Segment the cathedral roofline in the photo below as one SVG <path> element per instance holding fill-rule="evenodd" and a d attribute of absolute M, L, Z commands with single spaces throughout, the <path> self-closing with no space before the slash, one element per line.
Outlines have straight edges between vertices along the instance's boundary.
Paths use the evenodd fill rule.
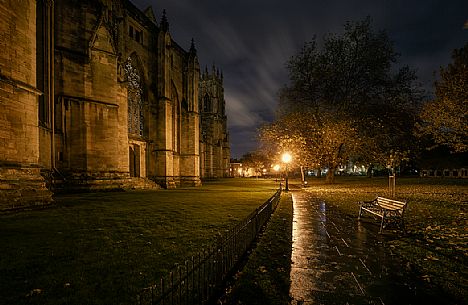
<path fill-rule="evenodd" d="M 160 23 L 160 30 L 165 32 L 169 32 L 169 23 L 166 15 L 166 11 L 167 10 L 163 9 L 162 15 Z"/>
<path fill-rule="evenodd" d="M 155 31 L 155 33 L 162 31 L 161 25 L 156 24 L 156 17 L 154 22 L 147 14 L 150 9 L 154 17 L 154 12 L 151 6 L 142 11 L 137 7 L 135 5 L 131 0 L 124 0 L 125 6 L 126 9 L 134 15 L 130 16 L 143 24 L 141 25 L 147 26 L 151 31 Z M 180 52 L 187 56 L 190 54 L 190 50 L 187 50 L 182 47 L 171 37 L 171 45 L 176 48 Z M 161 20 L 161 24 L 166 23 L 168 33 L 169 31 L 169 23 L 167 19 L 166 9 L 163 9 L 163 14 Z"/>
<path fill-rule="evenodd" d="M 149 28 L 159 31 L 159 27 L 156 23 L 152 21 L 150 17 L 149 17 L 144 13 L 147 12 L 149 8 L 146 9 L 145 12 L 141 11 L 141 10 L 132 3 L 132 1 L 128 0 L 123 0 L 124 4 L 127 11 L 133 14 L 132 18 L 133 18 L 137 21 L 142 23 L 142 25 L 146 26 Z"/>
<path fill-rule="evenodd" d="M 157 24 L 157 21 L 152 7 L 151 5 L 149 6 L 144 10 L 143 9 L 143 13 L 154 23 Z"/>
<path fill-rule="evenodd" d="M 192 37 L 191 41 L 191 45 L 189 51 L 190 53 L 194 54 L 198 53 L 197 52 L 195 45 L 194 39 Z"/>
<path fill-rule="evenodd" d="M 201 80 L 216 80 L 220 82 L 221 84 L 223 81 L 223 72 L 213 64 L 212 67 L 212 71 L 210 72 L 209 73 L 208 68 L 205 64 L 205 69 L 201 73 L 200 78 L 201 76 Z"/>

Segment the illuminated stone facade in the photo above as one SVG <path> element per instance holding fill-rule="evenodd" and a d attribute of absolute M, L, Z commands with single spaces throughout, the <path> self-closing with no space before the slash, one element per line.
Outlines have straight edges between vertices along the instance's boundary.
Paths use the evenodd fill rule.
<path fill-rule="evenodd" d="M 187 51 L 172 39 L 165 13 L 157 23 L 151 8 L 142 12 L 127 0 L 72 0 L 68 1 L 36 0 L 6 1 L 0 2 L 0 102 L 0 208 L 11 207 L 13 201 L 20 205 L 36 202 L 49 202 L 51 195 L 46 186 L 53 190 L 94 190 L 165 187 L 170 188 L 182 185 L 200 186 L 200 129 L 199 96 L 200 74 L 194 42 Z"/>
<path fill-rule="evenodd" d="M 45 179 L 40 175 L 41 166 L 39 158 L 40 153 L 39 146 L 38 111 L 37 102 L 41 93 L 36 86 L 36 0 L 26 0 L 22 1 L 0 1 L 0 8 L 0 161 L 0 209 L 6 206 L 12 208 L 49 202 L 52 194 L 46 189 Z"/>
<path fill-rule="evenodd" d="M 211 73 L 206 68 L 201 77 L 199 94 L 200 106 L 200 128 L 201 132 L 200 141 L 200 171 L 201 177 L 205 179 L 216 178 L 229 177 L 230 155 L 229 135 L 227 129 L 227 119 L 225 111 L 225 104 L 223 82 L 223 75 L 213 66 Z"/>

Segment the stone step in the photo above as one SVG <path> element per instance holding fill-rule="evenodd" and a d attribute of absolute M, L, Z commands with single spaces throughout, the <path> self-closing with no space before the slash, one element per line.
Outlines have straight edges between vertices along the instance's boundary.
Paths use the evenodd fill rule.
<path fill-rule="evenodd" d="M 68 180 L 62 178 L 54 179 L 51 188 L 54 192 L 60 193 L 73 192 L 102 191 L 134 190 L 141 190 L 160 189 L 161 187 L 156 183 L 147 178 L 131 177 L 132 178 L 108 179 L 72 179 Z"/>

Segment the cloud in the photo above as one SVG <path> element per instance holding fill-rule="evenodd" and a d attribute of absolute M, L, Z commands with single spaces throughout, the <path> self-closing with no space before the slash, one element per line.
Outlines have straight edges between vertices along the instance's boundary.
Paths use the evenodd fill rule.
<path fill-rule="evenodd" d="M 167 11 L 171 35 L 182 46 L 188 48 L 192 37 L 194 37 L 201 66 L 216 64 L 224 73 L 225 99 L 233 151 L 239 156 L 255 147 L 256 142 L 252 139 L 260 125 L 274 119 L 278 91 L 288 80 L 285 62 L 299 50 L 305 41 L 310 41 L 315 34 L 319 40 L 327 33 L 342 33 L 344 22 L 361 20 L 368 15 L 372 18 L 377 29 L 386 29 L 394 43 L 396 51 L 401 53 L 400 63 L 409 65 L 417 70 L 421 81 L 429 90 L 434 79 L 433 72 L 448 64 L 452 50 L 461 47 L 468 39 L 468 30 L 462 28 L 468 17 L 468 0 L 453 0 L 449 2 L 442 0 L 368 0 L 356 1 L 334 0 L 325 1 L 281 0 L 199 0 L 132 0 L 141 10 L 151 4 L 159 20 L 164 7 Z"/>
<path fill-rule="evenodd" d="M 226 110 L 228 118 L 228 126 L 233 127 L 253 128 L 264 121 L 258 112 L 253 111 L 249 108 L 247 103 L 250 99 L 241 94 L 237 93 L 232 93 L 228 91 L 225 92 L 226 106 Z"/>
<path fill-rule="evenodd" d="M 231 135 L 235 133 L 236 137 L 230 137 L 231 151 L 231 158 L 238 158 L 242 157 L 245 153 L 255 151 L 257 147 L 257 130 L 235 127 L 230 127 Z"/>

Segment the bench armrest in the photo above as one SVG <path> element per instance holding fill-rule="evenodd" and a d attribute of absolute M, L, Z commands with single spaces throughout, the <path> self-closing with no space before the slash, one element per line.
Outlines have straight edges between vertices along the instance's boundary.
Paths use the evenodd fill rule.
<path fill-rule="evenodd" d="M 368 207 L 377 206 L 378 204 L 377 205 L 377 201 L 375 198 L 374 200 L 368 201 L 359 201 L 358 204 L 362 207 Z"/>

